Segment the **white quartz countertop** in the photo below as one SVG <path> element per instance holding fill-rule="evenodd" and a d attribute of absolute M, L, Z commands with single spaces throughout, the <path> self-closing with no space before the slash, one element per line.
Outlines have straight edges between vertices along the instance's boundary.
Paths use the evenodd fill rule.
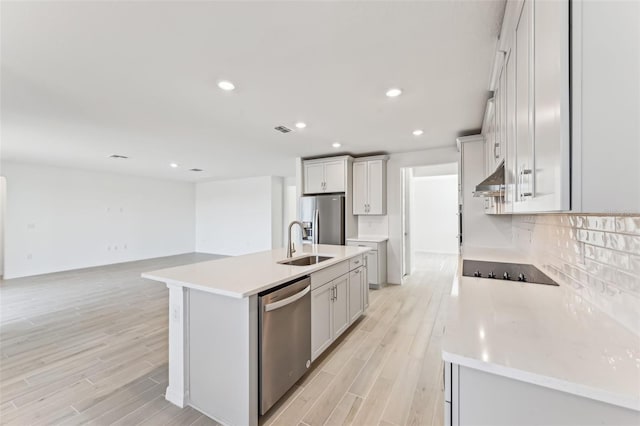
<path fill-rule="evenodd" d="M 164 282 L 168 284 L 191 288 L 207 292 L 237 298 L 244 298 L 322 269 L 371 250 L 364 247 L 325 245 L 302 245 L 292 258 L 302 257 L 309 254 L 329 256 L 333 258 L 314 265 L 304 266 L 281 265 L 278 261 L 286 260 L 286 249 L 282 248 L 239 256 L 230 257 L 148 272 L 141 274 L 143 278 Z"/>
<path fill-rule="evenodd" d="M 461 276 L 461 263 L 449 299 L 442 358 L 449 362 L 628 408 L 640 410 L 640 338 L 586 301 L 566 286 L 557 287 Z M 518 254 L 493 250 L 478 250 L 463 254 L 465 259 L 510 262 L 524 261 Z"/>
<path fill-rule="evenodd" d="M 367 242 L 380 243 L 388 240 L 388 237 L 382 236 L 360 236 L 356 237 L 347 238 L 346 241 L 361 242 Z"/>

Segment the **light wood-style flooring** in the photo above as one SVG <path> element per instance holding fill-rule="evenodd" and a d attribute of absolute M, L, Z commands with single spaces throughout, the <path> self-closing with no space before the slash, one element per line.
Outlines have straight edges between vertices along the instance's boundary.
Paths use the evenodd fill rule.
<path fill-rule="evenodd" d="M 167 381 L 167 360 L 168 290 L 162 284 L 141 279 L 140 272 L 216 258 L 212 255 L 190 254 L 0 282 L 0 425 L 56 424 L 139 425 L 217 425 L 192 408 L 179 409 L 163 399 Z M 420 268 L 403 286 L 390 286 L 371 293 L 371 305 L 366 314 L 314 364 L 309 372 L 260 422 L 264 425 L 318 425 L 322 424 L 383 425 L 442 425 L 442 370 L 440 344 L 443 332 L 444 298 L 450 290 L 456 264 L 456 256 L 426 255 L 417 260 Z"/>

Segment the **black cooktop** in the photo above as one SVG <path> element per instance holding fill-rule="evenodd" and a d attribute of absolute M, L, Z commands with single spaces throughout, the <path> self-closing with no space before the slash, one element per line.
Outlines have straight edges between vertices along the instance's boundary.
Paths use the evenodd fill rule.
<path fill-rule="evenodd" d="M 553 280 L 534 266 L 529 264 L 504 263 L 498 262 L 491 262 L 471 260 L 463 260 L 463 276 L 470 277 L 475 277 L 515 281 L 536 284 L 541 284 L 557 286 L 559 285 Z"/>

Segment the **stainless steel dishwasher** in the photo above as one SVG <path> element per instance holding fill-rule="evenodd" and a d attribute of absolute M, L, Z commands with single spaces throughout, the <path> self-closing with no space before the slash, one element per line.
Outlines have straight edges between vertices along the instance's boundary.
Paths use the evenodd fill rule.
<path fill-rule="evenodd" d="M 263 293 L 259 294 L 259 389 L 260 415 L 266 413 L 304 374 L 310 365 L 311 355 L 311 283 L 309 277 L 304 277 Z"/>

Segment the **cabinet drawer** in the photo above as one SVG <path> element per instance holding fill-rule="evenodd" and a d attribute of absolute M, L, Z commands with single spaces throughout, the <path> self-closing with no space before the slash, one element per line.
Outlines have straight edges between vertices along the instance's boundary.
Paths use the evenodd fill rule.
<path fill-rule="evenodd" d="M 340 263 L 323 269 L 319 271 L 315 272 L 311 274 L 311 290 L 315 289 L 349 272 L 349 262 L 350 261 L 346 260 Z"/>
<path fill-rule="evenodd" d="M 349 259 L 349 270 L 353 270 L 363 265 L 363 257 L 364 256 L 360 255 L 353 258 Z"/>
<path fill-rule="evenodd" d="M 378 245 L 379 244 L 374 242 L 356 241 L 347 241 L 347 246 L 351 246 L 368 247 L 374 249 L 372 250 L 377 250 Z"/>

